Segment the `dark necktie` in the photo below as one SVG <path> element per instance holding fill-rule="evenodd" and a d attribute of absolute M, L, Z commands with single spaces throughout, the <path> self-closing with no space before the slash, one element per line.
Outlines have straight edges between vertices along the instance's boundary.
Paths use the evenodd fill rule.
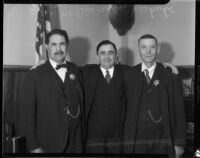
<path fill-rule="evenodd" d="M 146 79 L 148 84 L 149 84 L 151 79 L 150 79 L 149 75 L 149 71 L 146 69 L 145 68 L 146 75 Z"/>
<path fill-rule="evenodd" d="M 57 65 L 55 69 L 57 70 L 61 68 L 67 68 L 67 65 L 65 64 L 59 64 L 61 65 Z"/>
<path fill-rule="evenodd" d="M 105 78 L 108 84 L 109 84 L 111 77 L 108 70 L 106 70 L 106 74 Z"/>

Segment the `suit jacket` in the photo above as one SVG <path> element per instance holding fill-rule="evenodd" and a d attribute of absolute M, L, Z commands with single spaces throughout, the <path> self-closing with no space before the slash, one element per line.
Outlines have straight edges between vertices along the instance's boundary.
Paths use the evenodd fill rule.
<path fill-rule="evenodd" d="M 132 153 L 133 151 L 135 139 L 136 138 L 135 136 L 137 124 L 137 120 L 138 116 L 139 108 L 141 97 L 141 93 L 142 83 L 139 74 L 135 68 L 136 67 L 131 67 L 131 68 L 125 71 L 124 73 L 125 79 L 124 84 L 125 82 L 125 87 L 127 98 L 127 109 L 125 121 L 124 134 L 124 152 L 127 153 Z"/>
<path fill-rule="evenodd" d="M 87 126 L 88 120 L 92 106 L 93 106 L 96 88 L 97 88 L 98 82 L 100 75 L 102 75 L 101 72 L 99 65 L 93 64 L 89 64 L 91 65 L 86 65 L 80 68 L 81 70 L 81 74 L 82 74 L 85 96 L 84 95 L 85 101 L 84 100 L 85 104 L 84 108 L 85 112 L 85 118 L 86 126 Z M 116 72 L 121 75 L 118 76 L 122 82 L 121 84 L 124 84 L 123 80 L 124 80 L 123 72 L 127 69 L 131 68 L 130 67 L 125 65 L 115 65 L 114 76 Z M 115 85 L 118 86 L 122 86 L 120 85 Z M 125 109 L 126 111 L 126 107 L 125 105 Z M 85 128 L 87 129 L 87 127 Z"/>
<path fill-rule="evenodd" d="M 27 78 L 26 91 L 23 102 L 25 119 L 24 123 L 26 131 L 25 132 L 25 137 L 27 138 L 27 142 L 28 150 L 32 150 L 41 147 L 45 152 L 50 153 L 56 153 L 67 152 L 71 153 L 82 152 L 82 133 L 84 129 L 83 125 L 81 121 L 83 118 L 82 108 L 83 104 L 82 89 L 80 82 L 80 77 L 78 68 L 73 64 L 67 61 L 67 71 L 64 84 L 60 78 L 51 65 L 48 60 L 46 63 L 30 71 Z"/>
<path fill-rule="evenodd" d="M 134 81 L 138 84 L 131 83 L 133 84 L 131 86 L 134 85 L 136 89 L 136 91 L 129 89 L 128 94 L 128 106 L 132 111 L 130 114 L 127 114 L 127 120 L 126 131 L 127 129 L 126 135 L 128 139 L 133 141 L 133 145 L 137 138 L 135 137 L 138 131 L 138 123 L 139 115 L 141 110 L 141 99 L 152 99 L 148 101 L 149 107 L 156 115 L 158 111 L 153 111 L 152 105 L 153 106 L 155 105 L 160 107 L 160 113 L 162 113 L 163 117 L 164 132 L 162 136 L 163 141 L 168 142 L 171 146 L 175 145 L 184 146 L 185 142 L 186 124 L 184 108 L 183 99 L 181 89 L 181 82 L 179 76 L 171 73 L 169 69 L 165 69 L 159 62 L 155 69 L 154 74 L 148 87 L 147 86 L 147 90 L 151 96 L 150 98 L 143 98 L 144 93 L 142 92 L 143 88 L 142 77 L 143 73 L 141 71 L 141 64 L 135 66 L 132 71 L 134 71 L 129 79 L 133 78 L 135 72 L 135 77 L 138 76 L 138 81 Z M 132 152 L 134 151 L 134 147 L 132 146 L 130 151 Z M 131 114 L 135 116 L 131 120 Z M 133 95 L 137 96 L 135 101 Z M 132 98 L 130 97 L 132 92 Z M 131 135 L 132 132 L 132 137 Z"/>

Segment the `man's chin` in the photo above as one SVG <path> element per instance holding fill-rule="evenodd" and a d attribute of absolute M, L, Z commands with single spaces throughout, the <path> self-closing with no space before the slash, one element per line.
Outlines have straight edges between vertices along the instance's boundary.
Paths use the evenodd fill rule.
<path fill-rule="evenodd" d="M 106 66 L 103 68 L 108 69 L 112 68 L 112 64 L 111 66 L 109 65 L 110 66 Z"/>
<path fill-rule="evenodd" d="M 154 61 L 153 59 L 147 58 L 143 61 L 150 63 Z"/>
<path fill-rule="evenodd" d="M 62 63 L 66 60 L 62 58 L 63 59 L 56 59 L 55 61 L 58 63 Z"/>

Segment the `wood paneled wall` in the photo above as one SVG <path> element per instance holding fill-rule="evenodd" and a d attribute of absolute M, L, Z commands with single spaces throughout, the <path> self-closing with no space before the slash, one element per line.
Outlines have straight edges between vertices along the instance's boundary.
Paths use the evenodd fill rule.
<path fill-rule="evenodd" d="M 2 110 L 3 114 L 2 119 L 3 126 L 2 124 L 3 130 L 3 151 L 6 152 L 10 152 L 11 148 L 9 143 L 8 142 L 11 137 L 17 136 L 23 134 L 23 129 L 20 125 L 20 121 L 24 121 L 22 119 L 23 114 L 21 112 L 20 100 L 26 95 L 23 92 L 27 71 L 29 70 L 31 66 L 15 66 L 11 65 L 13 66 L 3 66 L 3 101 Z"/>

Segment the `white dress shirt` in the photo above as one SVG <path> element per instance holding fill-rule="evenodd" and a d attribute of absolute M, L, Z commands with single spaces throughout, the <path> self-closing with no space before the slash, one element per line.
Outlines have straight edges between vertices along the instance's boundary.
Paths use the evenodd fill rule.
<path fill-rule="evenodd" d="M 49 58 L 50 63 L 56 72 L 62 80 L 64 83 L 66 72 L 67 72 L 67 68 L 61 68 L 57 70 L 55 69 L 58 64 L 54 61 L 50 59 Z M 66 62 L 62 63 L 63 64 Z"/>
<path fill-rule="evenodd" d="M 149 68 L 146 67 L 144 63 L 142 63 L 141 69 L 142 73 L 146 68 L 149 72 L 149 76 L 151 80 L 152 79 L 156 66 L 156 61 L 154 65 L 153 65 Z M 146 76 L 146 72 L 144 72 L 145 74 Z"/>
<path fill-rule="evenodd" d="M 100 66 L 101 71 L 105 79 L 106 73 L 107 75 L 106 71 L 108 70 L 109 72 L 110 77 L 112 78 L 113 76 L 114 70 L 114 66 L 110 68 L 111 69 L 106 69 Z"/>

